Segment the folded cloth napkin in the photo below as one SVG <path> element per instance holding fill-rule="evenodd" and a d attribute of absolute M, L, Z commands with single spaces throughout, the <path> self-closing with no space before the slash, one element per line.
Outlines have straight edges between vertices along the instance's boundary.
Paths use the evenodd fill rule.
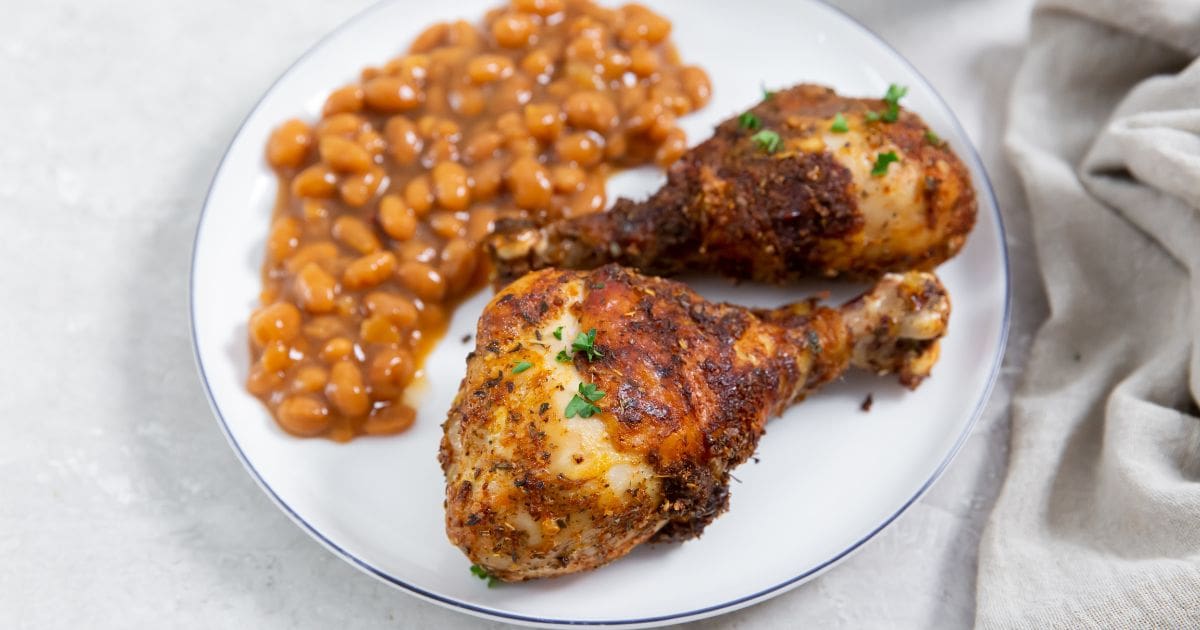
<path fill-rule="evenodd" d="M 983 628 L 1200 628 L 1200 421 L 1195 406 L 1200 397 L 1200 60 L 1200 0 L 1046 0 L 1035 9 L 1029 47 L 1014 87 L 1005 144 L 1026 188 L 1037 253 L 1052 313 L 1035 338 L 1027 370 L 1012 405 L 1012 441 L 1008 475 L 981 540 L 977 586 L 977 626 Z"/>

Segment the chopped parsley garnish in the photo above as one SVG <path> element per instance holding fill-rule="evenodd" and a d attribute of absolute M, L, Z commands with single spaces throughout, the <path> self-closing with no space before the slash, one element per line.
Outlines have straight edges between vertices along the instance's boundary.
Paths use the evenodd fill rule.
<path fill-rule="evenodd" d="M 830 130 L 836 133 L 846 133 L 849 129 L 847 120 L 842 113 L 837 113 L 830 128 Z"/>
<path fill-rule="evenodd" d="M 942 144 L 942 140 L 940 138 L 936 133 L 931 130 L 927 130 L 925 133 L 925 140 L 930 144 L 935 146 L 939 146 Z"/>
<path fill-rule="evenodd" d="M 561 340 L 562 338 L 563 326 L 559 326 L 552 333 L 555 338 Z"/>
<path fill-rule="evenodd" d="M 588 401 L 594 402 L 599 400 L 605 396 L 605 392 L 598 390 L 594 384 L 586 383 L 580 383 L 578 390 Z"/>
<path fill-rule="evenodd" d="M 556 356 L 556 361 L 563 363 L 570 363 L 573 357 L 564 350 L 560 350 Z"/>
<path fill-rule="evenodd" d="M 873 111 L 869 111 L 864 115 L 865 119 L 871 122 L 875 122 L 879 121 L 881 117 L 879 113 Z"/>
<path fill-rule="evenodd" d="M 775 91 L 766 88 L 765 84 L 760 84 L 761 90 L 762 90 L 763 100 L 769 100 L 774 97 Z"/>
<path fill-rule="evenodd" d="M 738 119 L 739 128 L 747 130 L 758 130 L 761 126 L 761 120 L 756 115 L 748 111 L 741 114 Z"/>
<path fill-rule="evenodd" d="M 750 139 L 757 144 L 759 148 L 770 154 L 774 154 L 779 148 L 781 144 L 781 139 L 778 133 L 765 129 L 753 135 Z"/>
<path fill-rule="evenodd" d="M 575 394 L 569 402 L 565 410 L 565 417 L 571 418 L 577 415 L 582 418 L 589 418 L 603 410 L 593 403 L 605 397 L 605 392 L 598 390 L 594 384 L 588 383 L 580 383 L 577 394 Z"/>
<path fill-rule="evenodd" d="M 907 94 L 908 88 L 895 84 L 890 84 L 886 93 L 883 99 L 887 105 L 887 109 L 881 116 L 882 120 L 889 122 L 897 122 L 899 114 L 899 101 Z"/>
<path fill-rule="evenodd" d="M 571 347 L 574 352 L 584 352 L 590 362 L 603 355 L 595 346 L 596 328 L 591 328 L 587 333 L 579 332 L 573 342 Z"/>
<path fill-rule="evenodd" d="M 472 564 L 469 571 L 475 576 L 482 580 L 486 580 L 488 588 L 491 588 L 500 583 L 498 579 L 492 575 L 484 568 L 478 565 Z"/>
<path fill-rule="evenodd" d="M 520 361 L 512 370 L 512 374 L 519 374 L 527 370 L 533 366 L 532 362 L 524 361 Z"/>
<path fill-rule="evenodd" d="M 881 176 L 886 175 L 889 165 L 894 162 L 899 162 L 900 159 L 893 150 L 888 152 L 878 154 L 874 165 L 871 172 L 872 176 Z"/>

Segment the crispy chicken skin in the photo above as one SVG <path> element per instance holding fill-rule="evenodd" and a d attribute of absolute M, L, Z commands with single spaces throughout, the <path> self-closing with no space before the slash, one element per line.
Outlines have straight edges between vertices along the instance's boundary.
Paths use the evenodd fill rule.
<path fill-rule="evenodd" d="M 670 168 L 666 184 L 646 201 L 617 200 L 611 211 L 561 220 L 542 227 L 523 219 L 501 219 L 488 245 L 495 263 L 497 285 L 502 286 L 531 270 L 547 267 L 592 269 L 612 261 L 654 275 L 670 275 L 686 270 L 712 271 L 735 278 L 785 284 L 805 277 L 875 278 L 885 272 L 931 268 L 958 253 L 975 221 L 976 202 L 968 170 L 944 142 L 934 139 L 918 115 L 902 109 L 896 122 L 868 121 L 868 112 L 883 113 L 887 106 L 882 100 L 845 98 L 822 86 L 801 85 L 779 92 L 750 110 L 759 120 L 759 129 L 777 132 L 782 142 L 772 155 L 752 139 L 755 133 L 732 118 L 719 125 L 710 139 L 693 148 Z M 900 159 L 879 176 L 871 174 L 879 155 L 892 152 Z M 832 130 L 837 113 L 845 118 L 849 131 L 839 133 Z"/>
<path fill-rule="evenodd" d="M 885 275 L 870 292 L 835 310 L 809 300 L 769 311 L 707 302 L 680 282 L 647 277 L 611 264 L 592 271 L 545 270 L 526 275 L 496 295 L 483 312 L 465 377 L 445 424 L 439 459 L 446 476 L 446 522 L 448 536 L 470 559 L 504 581 L 520 581 L 592 569 L 620 557 L 644 541 L 691 539 L 727 507 L 729 471 L 752 455 L 767 420 L 853 365 L 882 373 L 895 372 L 912 388 L 929 373 L 948 322 L 950 304 L 938 278 L 926 272 Z M 565 417 L 583 383 L 603 391 L 594 415 Z M 593 330 L 595 355 L 576 350 L 571 358 L 555 359 L 560 352 L 570 353 L 577 335 Z"/>

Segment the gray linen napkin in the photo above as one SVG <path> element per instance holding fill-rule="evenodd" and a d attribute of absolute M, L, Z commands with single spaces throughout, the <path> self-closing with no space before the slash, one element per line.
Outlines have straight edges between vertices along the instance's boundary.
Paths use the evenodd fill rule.
<path fill-rule="evenodd" d="M 1035 9 L 1029 49 L 1014 86 L 1006 144 L 1027 191 L 1037 253 L 1052 313 L 1034 342 L 1028 367 L 1012 405 L 1013 425 L 1009 473 L 981 541 L 977 590 L 977 625 L 982 628 L 1200 627 L 1200 422 L 1194 404 L 1200 397 L 1200 65 L 1200 2 L 1183 0 L 1047 0 Z"/>

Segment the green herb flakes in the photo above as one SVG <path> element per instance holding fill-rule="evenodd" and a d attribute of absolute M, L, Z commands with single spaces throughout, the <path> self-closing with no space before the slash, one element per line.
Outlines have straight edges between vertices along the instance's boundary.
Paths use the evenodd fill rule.
<path fill-rule="evenodd" d="M 848 122 L 842 113 L 837 113 L 830 128 L 831 131 L 837 133 L 845 133 L 849 131 Z"/>
<path fill-rule="evenodd" d="M 568 404 L 565 410 L 565 414 L 566 418 L 571 418 L 577 415 L 582 418 L 589 418 L 603 410 L 593 403 L 603 398 L 606 394 L 591 383 L 581 383 L 578 387 L 578 393 L 574 395 Z"/>
<path fill-rule="evenodd" d="M 592 328 L 586 333 L 580 332 L 573 341 L 571 347 L 573 352 L 584 352 L 588 360 L 592 361 L 604 355 L 595 347 L 596 328 Z"/>
<path fill-rule="evenodd" d="M 882 120 L 889 122 L 897 122 L 899 115 L 899 101 L 909 92 L 907 87 L 891 83 L 883 99 L 887 105 L 887 109 L 881 116 Z"/>
<path fill-rule="evenodd" d="M 778 150 L 781 145 L 782 141 L 778 133 L 765 129 L 753 135 L 751 139 L 757 146 L 768 154 L 773 154 Z"/>
<path fill-rule="evenodd" d="M 484 568 L 478 565 L 472 564 L 469 571 L 475 576 L 482 580 L 486 580 L 488 588 L 492 588 L 501 582 Z"/>
<path fill-rule="evenodd" d="M 888 152 L 878 154 L 874 165 L 871 172 L 872 176 L 882 176 L 887 174 L 889 165 L 894 162 L 899 162 L 900 159 L 893 150 Z"/>

